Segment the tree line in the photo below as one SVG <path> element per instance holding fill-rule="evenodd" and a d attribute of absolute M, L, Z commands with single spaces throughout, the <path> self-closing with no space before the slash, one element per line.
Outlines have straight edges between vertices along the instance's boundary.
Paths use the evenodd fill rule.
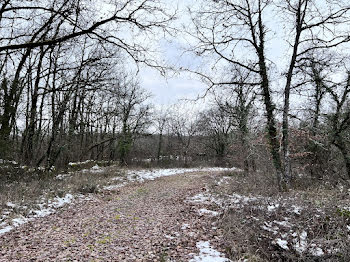
<path fill-rule="evenodd" d="M 65 151 L 66 159 L 75 154 L 73 145 L 78 144 L 81 152 L 90 151 L 97 146 L 96 142 L 104 144 L 115 139 L 114 134 L 122 132 L 119 148 L 125 148 L 125 141 L 129 140 L 129 132 L 137 132 L 143 128 L 142 116 L 147 114 L 148 108 L 141 105 L 148 96 L 139 86 L 125 61 L 133 62 L 137 65 L 146 64 L 159 69 L 163 68 L 153 58 L 152 51 L 143 40 L 153 34 L 168 31 L 167 24 L 173 19 L 174 13 L 169 13 L 156 1 L 122 1 L 114 3 L 73 0 L 27 1 L 5 0 L 0 4 L 0 54 L 1 58 L 0 73 L 1 82 L 0 101 L 0 158 L 14 157 L 29 165 L 44 165 L 49 169 Z M 113 137 L 104 137 L 110 133 Z"/>
<path fill-rule="evenodd" d="M 325 148 L 336 147 L 342 156 L 346 177 L 350 178 L 348 143 L 349 112 L 348 93 L 349 76 L 347 54 L 343 51 L 348 48 L 350 39 L 348 29 L 350 5 L 345 1 L 335 1 L 289 0 L 285 1 L 243 0 L 230 0 L 226 1 L 204 1 L 198 8 L 194 8 L 190 11 L 193 24 L 193 30 L 188 32 L 194 39 L 195 43 L 192 48 L 199 57 L 209 55 L 215 58 L 214 68 L 234 67 L 241 71 L 248 71 L 251 76 L 244 81 L 246 85 L 255 86 L 266 118 L 266 128 L 270 152 L 275 169 L 276 177 L 281 190 L 288 188 L 292 179 L 291 146 L 291 119 L 301 114 L 300 124 L 307 125 L 311 121 L 310 139 L 310 149 L 302 152 L 306 154 L 315 155 L 319 147 Z M 274 61 L 268 53 L 277 37 L 288 45 L 280 61 Z M 239 81 L 231 73 L 225 73 L 224 78 L 215 80 L 209 78 L 212 86 L 225 85 L 240 85 Z M 310 98 L 307 110 L 300 110 L 291 107 L 293 102 L 306 96 Z M 207 80 L 209 76 L 199 70 L 195 72 Z M 282 99 L 281 105 L 277 105 L 278 99 Z"/>
<path fill-rule="evenodd" d="M 23 164 L 37 166 L 44 165 L 48 170 L 54 165 L 63 165 L 73 160 L 96 159 L 119 160 L 122 165 L 130 162 L 148 139 L 152 140 L 152 150 L 143 149 L 145 154 L 158 161 L 174 155 L 181 157 L 186 165 L 194 156 L 205 159 L 209 155 L 223 163 L 225 158 L 233 160 L 239 149 L 241 167 L 247 170 L 254 170 L 264 165 L 272 165 L 281 190 L 288 189 L 296 173 L 305 172 L 316 178 L 333 173 L 347 181 L 350 177 L 349 126 L 350 122 L 349 91 L 350 79 L 348 55 L 350 5 L 344 0 L 293 0 L 283 1 L 261 0 L 203 0 L 186 11 L 191 23 L 183 29 L 176 25 L 177 11 L 172 10 L 160 1 L 104 1 L 71 0 L 27 1 L 3 0 L 0 7 L 0 159 L 15 159 Z M 149 102 L 150 94 L 141 88 L 137 79 L 138 65 L 150 66 L 164 73 L 168 70 L 178 70 L 198 77 L 207 84 L 211 101 L 205 110 L 194 112 L 190 118 L 179 109 L 154 110 Z M 188 38 L 187 51 L 209 63 L 194 68 L 177 67 L 162 62 L 157 54 L 156 40 L 165 36 Z M 282 58 L 273 56 L 274 50 L 281 42 L 286 43 Z"/>

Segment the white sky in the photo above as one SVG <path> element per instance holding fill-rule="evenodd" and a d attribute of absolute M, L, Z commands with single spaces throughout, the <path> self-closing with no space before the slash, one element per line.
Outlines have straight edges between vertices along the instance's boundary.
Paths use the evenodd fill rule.
<path fill-rule="evenodd" d="M 156 105 L 161 105 L 174 104 L 180 99 L 195 99 L 199 96 L 204 94 L 205 90 L 207 89 L 207 85 L 195 78 L 183 73 L 175 76 L 169 76 L 166 78 L 160 75 L 156 70 L 146 67 L 142 67 L 139 74 L 141 86 L 153 94 L 152 103 Z M 165 40 L 158 43 L 161 48 L 162 57 L 166 62 L 179 67 L 190 68 L 194 69 L 200 66 L 204 67 L 207 63 L 203 59 L 184 51 L 185 50 L 187 41 L 190 41 L 182 32 L 174 38 Z M 178 16 L 181 18 L 175 23 L 179 26 L 183 25 L 187 28 L 190 21 L 187 11 L 187 7 L 193 7 L 199 3 L 194 1 L 184 0 L 170 1 L 172 0 L 164 0 L 170 2 L 173 7 L 177 5 L 178 7 Z M 281 62 L 285 59 L 283 48 L 285 48 L 285 44 L 280 39 L 282 38 L 274 36 L 276 37 L 274 39 L 270 39 L 267 48 L 268 55 L 271 59 L 271 61 L 277 61 Z M 271 14 L 271 19 L 267 19 L 270 27 L 274 23 L 275 15 Z M 280 35 L 282 29 L 280 28 L 274 28 L 275 33 Z"/>
<path fill-rule="evenodd" d="M 150 68 L 142 67 L 140 71 L 140 82 L 141 86 L 153 94 L 152 101 L 156 106 L 167 105 L 176 103 L 180 99 L 194 99 L 203 94 L 207 87 L 204 83 L 195 78 L 191 79 L 188 74 L 178 74 L 172 77 L 165 78 L 156 71 Z M 264 20 L 269 30 L 267 37 L 266 49 L 268 60 L 274 64 L 273 68 L 274 74 L 273 78 L 280 78 L 280 80 L 275 79 L 271 81 L 274 90 L 282 90 L 284 83 L 283 73 L 287 71 L 287 65 L 289 61 L 291 51 L 288 43 L 284 40 L 289 33 L 293 26 L 289 28 L 285 28 L 282 22 L 284 14 L 271 8 L 265 14 Z M 200 67 L 207 71 L 211 62 L 207 63 L 204 59 L 183 51 L 188 41 L 191 42 L 183 33 L 179 33 L 175 38 L 161 40 L 158 44 L 160 47 L 163 60 L 178 67 L 196 68 Z M 178 26 L 183 24 L 187 29 L 190 25 L 190 21 L 186 10 L 188 6 L 193 7 L 202 1 L 186 0 L 179 0 L 175 1 L 167 0 L 163 0 L 170 2 L 172 7 L 178 5 L 178 16 L 180 19 L 176 22 Z M 292 108 L 296 109 L 300 105 L 305 103 L 299 97 L 295 100 L 292 96 Z M 273 96 L 281 100 L 282 96 Z M 277 105 L 282 102 L 276 100 Z M 218 76 L 219 72 L 213 75 Z M 202 104 L 206 103 L 203 100 Z"/>
<path fill-rule="evenodd" d="M 157 105 L 161 105 L 172 104 L 176 103 L 179 99 L 195 99 L 199 94 L 203 93 L 206 87 L 204 84 L 197 80 L 187 78 L 181 76 L 169 78 L 168 79 L 160 75 L 159 71 L 149 68 L 142 68 L 140 72 L 140 82 L 141 86 L 152 93 L 152 102 Z"/>
<path fill-rule="evenodd" d="M 167 77 L 162 76 L 159 72 L 151 68 L 142 67 L 139 74 L 141 86 L 153 94 L 152 101 L 156 106 L 175 104 L 184 99 L 196 99 L 200 94 L 204 93 L 207 87 L 204 83 L 185 74 L 172 74 L 170 71 Z M 188 53 L 184 53 L 185 42 L 184 35 L 180 33 L 173 38 L 161 40 L 158 44 L 160 46 L 162 57 L 161 57 L 166 63 L 180 67 L 189 67 L 198 66 L 202 63 L 195 56 Z M 164 2 L 168 2 L 170 8 L 177 8 L 177 13 L 179 18 L 176 22 L 176 26 L 181 27 L 182 24 L 189 23 L 189 18 L 186 11 L 187 6 L 195 4 L 195 1 L 183 0 L 164 0 Z"/>

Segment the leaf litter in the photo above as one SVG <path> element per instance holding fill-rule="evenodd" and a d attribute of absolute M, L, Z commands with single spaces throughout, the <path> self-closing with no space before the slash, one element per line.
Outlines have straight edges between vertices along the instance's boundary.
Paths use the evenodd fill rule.
<path fill-rule="evenodd" d="M 201 261 L 210 255 L 224 260 L 221 238 L 222 231 L 215 225 L 212 214 L 218 215 L 216 205 L 199 203 L 195 204 L 185 200 L 191 196 L 201 193 L 206 186 L 211 181 L 212 176 L 202 171 L 193 171 L 194 175 L 183 174 L 175 176 L 174 175 L 141 183 L 128 183 L 114 191 L 105 191 L 88 201 L 77 201 L 72 205 L 61 206 L 61 211 L 30 221 L 0 237 L 0 261 L 27 261 L 31 260 L 42 261 L 63 261 L 74 260 L 83 261 L 95 259 L 109 261 L 187 261 L 194 259 Z M 153 173 L 151 179 L 157 178 Z M 142 182 L 141 178 L 136 182 Z M 140 176 L 145 179 L 145 175 Z"/>

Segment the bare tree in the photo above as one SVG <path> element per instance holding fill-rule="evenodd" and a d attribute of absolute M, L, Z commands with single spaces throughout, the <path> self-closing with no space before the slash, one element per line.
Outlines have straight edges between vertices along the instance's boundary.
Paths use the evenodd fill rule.
<path fill-rule="evenodd" d="M 157 57 L 153 55 L 156 50 L 151 40 L 170 31 L 169 22 L 175 18 L 175 12 L 171 13 L 160 1 L 107 1 L 99 0 L 95 2 L 80 0 L 21 1 L 17 0 L 7 0 L 0 3 L 0 56 L 1 60 L 0 71 L 0 78 L 2 82 L 0 117 L 0 157 L 5 157 L 11 132 L 15 127 L 19 105 L 21 105 L 24 87 L 28 87 L 30 74 L 38 74 L 32 80 L 36 82 L 27 102 L 31 104 L 25 136 L 23 147 L 26 158 L 30 161 L 28 154 L 32 149 L 33 128 L 36 123 L 35 114 L 35 108 L 39 98 L 48 97 L 48 92 L 38 92 L 42 87 L 42 79 L 48 77 L 50 85 L 58 85 L 51 80 L 59 82 L 63 79 L 57 77 L 61 71 L 72 72 L 69 63 L 74 60 L 75 54 L 69 53 L 69 49 L 75 50 L 77 46 L 84 45 L 88 50 L 93 45 L 107 56 L 113 56 L 121 52 L 125 55 L 123 59 L 130 59 L 137 64 L 142 63 L 160 70 L 165 69 Z M 60 60 L 64 55 L 67 62 L 67 69 L 59 68 L 57 72 L 49 72 L 47 77 L 46 68 L 50 62 L 49 53 L 56 49 L 61 49 Z M 74 101 L 78 102 L 79 89 L 76 85 L 70 96 L 74 97 Z M 70 130 L 72 131 L 77 114 L 72 113 L 70 120 Z M 35 71 L 34 65 L 26 67 L 28 60 L 30 65 L 35 60 L 38 67 Z M 51 98 L 63 92 L 52 91 L 56 93 Z M 70 105 L 69 98 L 64 104 Z M 43 54 L 40 60 L 38 54 Z M 54 105 L 57 99 L 52 99 Z M 31 73 L 25 69 L 32 69 Z M 77 103 L 73 103 L 73 107 L 78 105 Z M 104 8 L 96 8 L 100 5 Z"/>
<path fill-rule="evenodd" d="M 339 150 L 342 156 L 347 175 L 348 180 L 350 177 L 350 161 L 349 142 L 346 138 L 348 134 L 350 126 L 350 106 L 349 102 L 350 90 L 350 72 L 347 70 L 345 79 L 341 82 L 336 83 L 331 86 L 326 85 L 327 91 L 330 95 L 334 104 L 334 111 L 328 115 L 329 120 L 331 125 L 330 140 L 333 145 Z"/>
<path fill-rule="evenodd" d="M 271 10 L 274 6 L 274 1 L 252 0 L 226 0 L 224 1 L 205 1 L 197 11 L 191 10 L 192 18 L 194 27 L 190 34 L 197 42 L 192 49 L 198 56 L 214 55 L 215 65 L 220 65 L 221 62 L 242 68 L 259 77 L 258 81 L 265 108 L 270 149 L 276 172 L 276 176 L 280 189 L 287 189 L 290 180 L 289 141 L 289 125 L 288 120 L 290 112 L 290 95 L 293 88 L 300 85 L 294 76 L 297 64 L 307 57 L 309 53 L 317 49 L 323 49 L 336 48 L 340 45 L 349 41 L 348 35 L 344 30 L 342 23 L 348 23 L 349 5 L 344 1 L 321 3 L 309 0 L 284 1 L 276 6 L 283 12 L 286 26 L 291 32 L 292 36 L 286 35 L 285 41 L 289 43 L 290 37 L 294 38 L 290 44 L 291 50 L 285 76 L 282 134 L 282 143 L 283 159 L 281 159 L 276 120 L 276 108 L 271 90 L 271 68 L 266 47 L 272 37 L 273 30 L 266 24 L 266 17 L 271 15 Z M 256 85 L 256 81 L 245 83 L 251 85 Z M 221 83 L 211 80 L 212 85 Z M 225 84 L 233 81 L 220 81 Z M 201 72 L 202 76 L 206 74 Z"/>
<path fill-rule="evenodd" d="M 185 166 L 189 165 L 188 164 L 189 158 L 189 152 L 192 140 L 196 134 L 198 130 L 197 129 L 197 120 L 195 116 L 189 112 L 184 111 L 183 105 L 174 106 L 170 115 L 170 130 L 174 137 L 175 136 L 179 145 L 179 152 L 184 162 Z"/>
<path fill-rule="evenodd" d="M 200 113 L 199 117 L 198 126 L 201 135 L 204 137 L 206 145 L 209 149 L 214 150 L 219 163 L 219 164 L 223 164 L 224 159 L 227 155 L 229 146 L 233 143 L 233 132 L 236 126 L 234 119 L 234 115 L 223 107 L 224 106 L 216 105 Z"/>
<path fill-rule="evenodd" d="M 119 159 L 122 165 L 127 165 L 127 156 L 130 150 L 134 140 L 136 136 L 145 130 L 151 122 L 150 117 L 150 105 L 145 103 L 150 96 L 146 91 L 140 88 L 137 82 L 136 83 L 131 80 L 128 80 L 120 84 L 119 105 L 119 115 L 121 122 L 121 128 L 118 140 L 118 147 Z"/>
<path fill-rule="evenodd" d="M 295 68 L 305 57 L 316 50 L 334 48 L 349 41 L 348 34 L 341 29 L 343 23 L 346 23 L 349 17 L 350 5 L 343 1 L 323 3 L 317 3 L 311 0 L 289 0 L 284 2 L 280 7 L 289 14 L 291 18 L 290 23 L 294 21 L 293 30 L 294 41 L 291 44 L 292 52 L 286 75 L 286 81 L 284 91 L 283 121 L 282 126 L 282 145 L 284 161 L 284 179 L 288 184 L 291 178 L 290 169 L 289 146 L 289 123 L 288 123 L 290 107 L 290 97 L 293 86 L 293 78 L 295 74 Z M 327 5 L 326 9 L 323 5 Z M 301 84 L 297 83 L 295 85 Z"/>
<path fill-rule="evenodd" d="M 233 66 L 237 66 L 255 74 L 260 78 L 258 82 L 249 82 L 244 84 L 249 85 L 260 85 L 262 95 L 265 107 L 267 122 L 267 127 L 271 153 L 276 171 L 276 177 L 281 190 L 283 186 L 282 175 L 283 171 L 281 159 L 279 153 L 279 144 L 275 116 L 275 107 L 271 94 L 265 46 L 266 38 L 266 28 L 264 24 L 263 17 L 264 10 L 269 6 L 270 2 L 241 0 L 243 1 L 221 1 L 217 2 L 207 1 L 195 14 L 192 20 L 195 27 L 195 32 L 191 33 L 197 40 L 198 44 L 194 47 L 194 51 L 200 55 L 207 53 L 213 54 L 225 62 Z M 240 57 L 235 53 L 244 46 L 248 47 L 251 52 L 245 57 Z M 233 84 L 232 80 L 227 82 Z"/>
<path fill-rule="evenodd" d="M 163 107 L 162 108 L 156 111 L 155 114 L 154 118 L 154 122 L 156 129 L 157 134 L 158 132 L 159 137 L 158 140 L 157 155 L 156 157 L 158 162 L 161 159 L 163 143 L 163 137 L 165 130 L 166 127 L 169 123 L 169 113 L 167 108 Z"/>
<path fill-rule="evenodd" d="M 139 62 L 143 62 L 149 64 L 150 62 L 143 59 L 139 52 L 146 51 L 142 44 L 135 42 L 130 42 L 130 38 L 122 36 L 121 31 L 126 27 L 131 28 L 138 34 L 142 34 L 143 32 L 152 33 L 154 29 L 168 30 L 167 23 L 174 18 L 174 14 L 168 13 L 160 1 L 153 1 L 149 0 L 139 1 L 110 2 L 98 1 L 92 4 L 88 1 L 64 0 L 37 1 L 34 3 L 28 1 L 9 0 L 2 3 L 0 10 L 0 16 L 2 25 L 3 37 L 0 47 L 0 52 L 23 49 L 31 49 L 43 46 L 50 46 L 59 44 L 87 34 L 91 38 L 112 43 L 125 51 Z M 35 27 L 33 36 L 29 35 L 21 30 L 15 31 L 7 29 L 16 28 L 22 29 L 23 26 L 27 28 L 28 24 L 23 25 L 22 21 L 31 19 L 35 19 Z M 53 23 L 60 23 L 65 28 L 60 34 L 42 38 L 46 31 L 50 30 Z M 105 6 L 104 12 L 100 12 L 95 8 L 98 6 Z"/>
<path fill-rule="evenodd" d="M 324 84 L 328 82 L 327 75 L 328 77 L 328 70 L 332 65 L 332 59 L 330 56 L 326 56 L 321 53 L 317 53 L 312 55 L 304 64 L 299 65 L 299 67 L 305 75 L 305 83 L 304 92 L 308 99 L 307 104 L 308 120 L 306 120 L 308 127 L 306 131 L 309 135 L 309 142 L 306 147 L 306 152 L 310 157 L 303 157 L 304 161 L 309 161 L 306 165 L 312 177 L 320 179 L 324 175 L 331 150 L 330 150 L 327 136 L 323 127 L 324 123 L 324 105 L 328 105 L 327 96 L 327 90 Z M 306 88 L 310 85 L 310 89 Z"/>

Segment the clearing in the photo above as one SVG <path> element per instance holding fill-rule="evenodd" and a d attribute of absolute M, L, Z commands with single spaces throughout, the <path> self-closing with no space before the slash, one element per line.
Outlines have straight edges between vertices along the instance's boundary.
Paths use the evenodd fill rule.
<path fill-rule="evenodd" d="M 90 200 L 78 201 L 71 205 L 66 205 L 57 212 L 48 216 L 33 220 L 5 234 L 0 237 L 0 261 L 94 261 L 190 261 L 225 261 L 220 246 L 221 232 L 215 225 L 213 218 L 216 214 L 214 210 L 208 210 L 216 206 L 189 200 L 191 197 L 207 190 L 208 185 L 212 184 L 215 179 L 216 172 L 196 172 L 167 176 L 144 182 L 136 182 L 95 195 Z"/>
<path fill-rule="evenodd" d="M 350 261 L 350 190 L 341 185 L 332 184 L 325 181 L 316 181 L 307 177 L 298 177 L 290 192 L 278 192 L 274 177 L 260 173 L 245 173 L 234 168 L 229 169 L 217 168 L 122 170 L 116 166 L 102 168 L 95 164 L 92 168 L 52 176 L 45 181 L 40 180 L 24 181 L 3 187 L 6 191 L 1 192 L 3 207 L 0 224 L 0 261 L 158 261 L 162 262 L 181 261 L 195 262 L 256 261 Z M 23 191 L 22 188 L 30 188 L 34 190 Z M 36 193 L 35 188 L 41 188 Z M 44 196 L 50 197 L 44 201 Z"/>

